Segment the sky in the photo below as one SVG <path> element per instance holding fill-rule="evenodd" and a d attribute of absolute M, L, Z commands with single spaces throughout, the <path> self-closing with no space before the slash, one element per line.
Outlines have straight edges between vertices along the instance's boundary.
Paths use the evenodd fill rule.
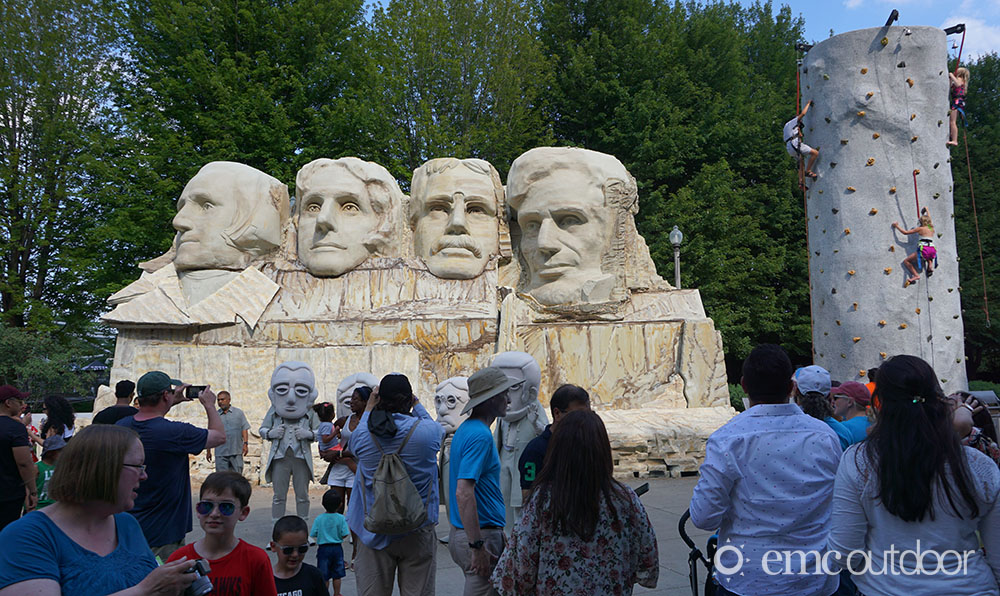
<path fill-rule="evenodd" d="M 828 38 L 832 29 L 837 34 L 855 30 L 884 25 L 894 7 L 899 11 L 899 20 L 894 24 L 905 26 L 931 26 L 944 28 L 959 23 L 966 23 L 967 29 L 964 48 L 962 52 L 962 61 L 993 52 L 1000 53 L 1000 0 L 774 0 L 774 6 L 789 5 L 796 16 L 801 15 L 805 20 L 805 39 L 810 42 L 818 42 Z M 961 42 L 961 33 L 948 38 L 956 44 Z M 949 46 L 952 59 L 957 55 L 959 49 Z M 753 0 L 739 0 L 744 4 L 749 4 Z"/>

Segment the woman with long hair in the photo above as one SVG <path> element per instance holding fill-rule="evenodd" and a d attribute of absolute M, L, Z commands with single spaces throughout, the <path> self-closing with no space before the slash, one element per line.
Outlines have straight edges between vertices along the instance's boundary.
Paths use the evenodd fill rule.
<path fill-rule="evenodd" d="M 41 431 L 41 435 L 43 439 L 55 435 L 61 435 L 65 440 L 73 436 L 74 430 L 75 415 L 71 405 L 65 398 L 59 396 L 51 395 L 44 399 L 43 404 L 43 410 L 46 416 Z"/>
<path fill-rule="evenodd" d="M 124 596 L 138 594 L 179 596 L 195 578 L 188 572 L 194 562 L 182 559 L 158 567 L 136 519 L 126 512 L 133 507 L 139 483 L 146 480 L 143 445 L 133 430 L 113 425 L 92 425 L 83 429 L 62 451 L 49 486 L 49 494 L 56 502 L 42 510 L 29 513 L 0 531 L 0 596 L 80 594 Z"/>
<path fill-rule="evenodd" d="M 655 587 L 658 579 L 658 552 L 655 534 L 644 508 L 633 490 L 613 479 L 613 462 L 609 439 L 603 422 L 597 414 L 587 409 L 566 413 L 555 427 L 542 470 L 534 486 L 534 491 L 513 531 L 511 541 L 502 554 L 491 580 L 501 595 L 529 596 L 539 594 L 591 594 L 630 595 L 636 583 L 649 588 Z"/>
<path fill-rule="evenodd" d="M 873 400 L 877 419 L 866 441 L 848 448 L 840 462 L 834 490 L 833 522 L 829 540 L 832 567 L 849 567 L 861 592 L 867 596 L 910 594 L 946 594 L 950 596 L 995 595 L 1000 593 L 1000 470 L 988 457 L 971 448 L 962 446 L 952 424 L 952 404 L 947 400 L 930 365 L 918 357 L 903 355 L 892 357 L 879 370 Z M 985 546 L 985 556 L 979 548 L 978 531 Z"/>

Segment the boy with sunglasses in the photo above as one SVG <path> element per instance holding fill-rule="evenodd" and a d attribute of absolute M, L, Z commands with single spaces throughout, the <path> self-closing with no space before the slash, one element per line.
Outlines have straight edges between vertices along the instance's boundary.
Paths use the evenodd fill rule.
<path fill-rule="evenodd" d="M 206 559 L 210 567 L 209 577 L 214 587 L 212 594 L 231 596 L 276 596 L 275 581 L 270 569 L 270 561 L 266 552 L 235 537 L 234 532 L 237 522 L 245 520 L 251 511 L 248 505 L 252 487 L 243 476 L 232 471 L 210 473 L 200 488 L 200 499 L 195 508 L 200 525 L 205 534 L 203 538 L 192 544 L 181 547 L 170 556 L 168 561 L 173 561 L 185 556 L 189 560 Z"/>
<path fill-rule="evenodd" d="M 334 596 L 340 596 L 341 579 L 346 575 L 342 542 L 350 533 L 347 523 L 343 514 L 343 500 L 337 490 L 331 489 L 325 492 L 321 502 L 326 512 L 320 515 L 314 520 L 310 535 L 315 538 L 318 545 L 317 564 L 325 582 L 332 579 Z"/>
<path fill-rule="evenodd" d="M 317 568 L 304 562 L 305 556 L 309 549 L 309 541 L 308 526 L 304 520 L 295 515 L 287 515 L 277 520 L 273 528 L 270 549 L 277 557 L 273 569 L 278 596 L 329 596 L 329 591 L 322 575 Z"/>

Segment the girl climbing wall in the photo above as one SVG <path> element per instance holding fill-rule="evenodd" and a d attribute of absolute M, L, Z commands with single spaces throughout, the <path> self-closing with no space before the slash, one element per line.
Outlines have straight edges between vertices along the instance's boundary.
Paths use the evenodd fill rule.
<path fill-rule="evenodd" d="M 918 246 L 916 251 L 905 258 L 903 264 L 912 275 L 907 280 L 908 283 L 916 283 L 920 277 L 919 270 L 925 266 L 928 278 L 933 274 L 933 269 L 937 254 L 934 245 L 934 229 L 932 221 L 926 208 L 923 208 L 918 221 L 918 226 L 908 230 L 904 229 L 898 222 L 893 222 L 892 227 L 905 235 L 918 234 Z"/>

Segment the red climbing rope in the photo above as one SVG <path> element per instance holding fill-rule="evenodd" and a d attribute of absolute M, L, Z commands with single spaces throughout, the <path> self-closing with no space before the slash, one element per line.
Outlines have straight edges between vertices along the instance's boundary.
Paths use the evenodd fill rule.
<path fill-rule="evenodd" d="M 987 328 L 991 327 L 988 303 L 987 288 L 982 248 L 978 223 L 977 211 L 973 187 L 971 167 L 967 138 L 967 132 L 963 125 L 963 137 L 967 162 L 967 166 L 970 189 L 970 194 L 980 260 L 981 268 L 981 275 L 983 286 L 984 309 L 986 320 Z"/>
<path fill-rule="evenodd" d="M 962 51 L 964 47 L 964 43 L 966 32 L 963 28 L 962 36 L 962 40 L 960 46 L 958 55 L 955 66 L 955 72 L 957 73 L 958 68 L 961 63 L 961 59 Z"/>
<path fill-rule="evenodd" d="M 918 191 L 917 184 L 917 176 L 919 173 L 919 169 L 914 169 L 913 172 L 914 192 L 915 196 L 917 217 L 919 220 L 920 214 L 920 208 Z"/>

